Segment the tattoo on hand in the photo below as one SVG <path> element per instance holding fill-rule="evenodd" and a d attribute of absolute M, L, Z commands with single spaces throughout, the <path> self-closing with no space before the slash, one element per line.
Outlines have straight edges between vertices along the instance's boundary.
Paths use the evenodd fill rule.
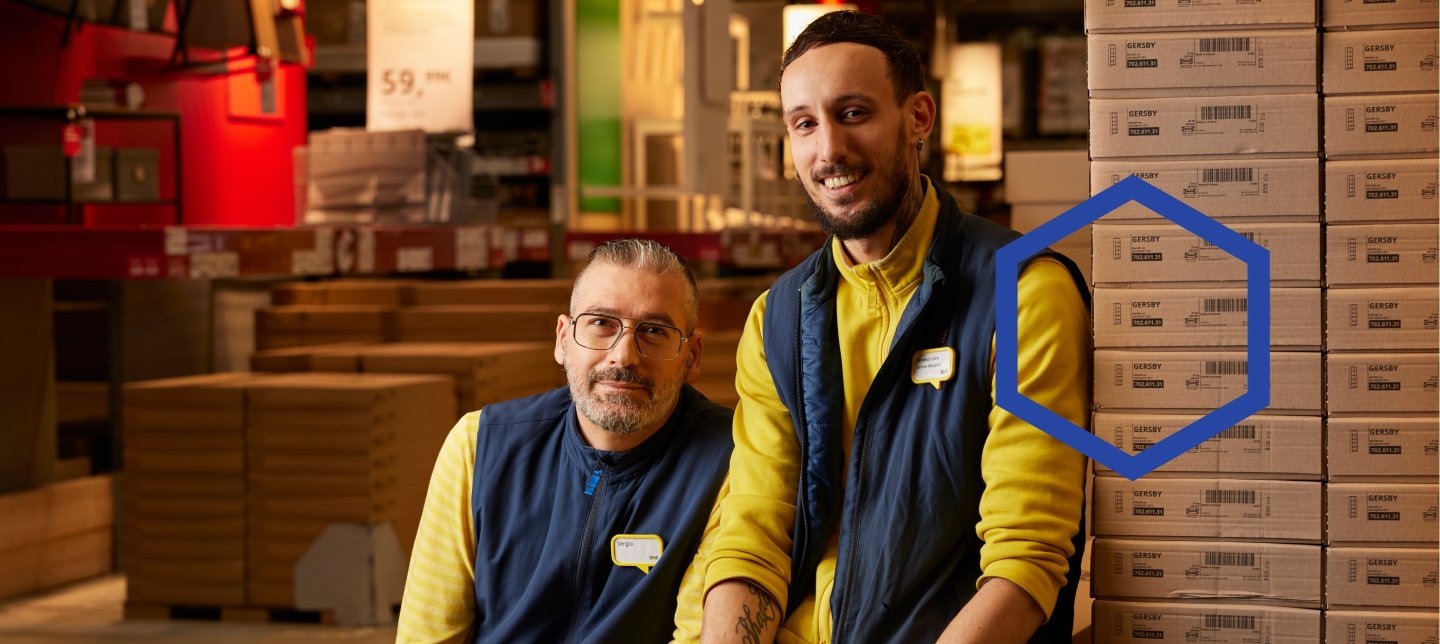
<path fill-rule="evenodd" d="M 756 598 L 759 606 L 752 612 L 750 605 L 742 606 L 743 615 L 739 618 L 735 627 L 735 632 L 742 634 L 744 644 L 762 644 L 762 636 L 766 629 L 777 617 L 776 604 L 767 593 L 761 591 L 752 585 L 747 585 L 747 591 Z"/>

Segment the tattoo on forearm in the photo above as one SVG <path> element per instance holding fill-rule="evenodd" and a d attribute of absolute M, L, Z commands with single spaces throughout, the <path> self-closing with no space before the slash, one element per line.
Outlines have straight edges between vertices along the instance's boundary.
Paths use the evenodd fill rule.
<path fill-rule="evenodd" d="M 747 585 L 747 591 L 756 598 L 758 605 L 753 612 L 749 605 L 742 606 L 742 615 L 738 620 L 735 628 L 735 632 L 742 634 L 744 644 L 763 644 L 762 637 L 767 628 L 777 617 L 776 604 L 767 593 L 759 590 L 754 585 Z"/>

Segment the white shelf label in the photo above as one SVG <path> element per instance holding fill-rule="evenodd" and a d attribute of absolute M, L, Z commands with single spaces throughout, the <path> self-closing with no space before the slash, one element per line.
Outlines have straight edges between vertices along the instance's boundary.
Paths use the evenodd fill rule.
<path fill-rule="evenodd" d="M 239 255 L 235 252 L 197 252 L 190 255 L 190 275 L 191 279 L 224 278 L 236 277 L 239 273 Z"/>
<path fill-rule="evenodd" d="M 473 130 L 474 0 L 387 0 L 367 3 L 367 131 L 385 131 L 421 129 L 427 132 L 457 132 Z"/>
<path fill-rule="evenodd" d="M 406 247 L 397 249 L 396 254 L 396 269 L 400 272 L 420 272 L 432 270 L 433 266 L 433 250 L 429 247 Z"/>
<path fill-rule="evenodd" d="M 488 229 L 483 226 L 468 226 L 456 228 L 456 269 L 465 270 L 483 269 L 488 267 L 489 251 Z"/>

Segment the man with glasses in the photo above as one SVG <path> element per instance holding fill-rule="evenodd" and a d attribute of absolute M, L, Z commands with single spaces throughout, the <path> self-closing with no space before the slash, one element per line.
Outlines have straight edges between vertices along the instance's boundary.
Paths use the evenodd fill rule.
<path fill-rule="evenodd" d="M 558 316 L 554 354 L 570 385 L 535 396 L 494 404 L 464 416 L 450 433 L 436 463 L 412 556 L 396 640 L 534 642 L 565 641 L 669 641 L 678 588 L 703 534 L 716 520 L 710 511 L 726 473 L 731 447 L 731 411 L 713 403 L 685 383 L 699 374 L 702 349 L 696 284 L 683 260 L 668 248 L 648 240 L 622 239 L 599 245 L 574 283 L 569 314 Z"/>

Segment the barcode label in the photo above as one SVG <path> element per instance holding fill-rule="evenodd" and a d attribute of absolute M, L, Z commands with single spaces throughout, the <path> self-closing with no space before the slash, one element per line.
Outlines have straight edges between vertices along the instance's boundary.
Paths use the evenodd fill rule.
<path fill-rule="evenodd" d="M 1255 553 L 1204 552 L 1204 565 L 1211 566 L 1231 566 L 1254 567 Z"/>
<path fill-rule="evenodd" d="M 1201 53 L 1240 52 L 1247 52 L 1251 51 L 1251 38 L 1247 37 L 1232 37 L 1228 38 L 1203 38 L 1199 40 L 1199 49 Z"/>
<path fill-rule="evenodd" d="M 1247 361 L 1239 360 L 1241 361 L 1205 361 L 1204 366 L 1204 375 L 1248 375 Z"/>
<path fill-rule="evenodd" d="M 1215 490 L 1206 490 L 1204 495 L 1205 503 L 1222 504 L 1253 504 L 1255 501 L 1255 492 L 1252 490 Z"/>
<path fill-rule="evenodd" d="M 1253 182 L 1254 178 L 1254 168 L 1208 168 L 1202 170 L 1202 182 L 1210 183 L 1231 182 Z"/>
<path fill-rule="evenodd" d="M 1209 313 L 1222 313 L 1243 312 L 1247 312 L 1247 298 L 1205 298 L 1202 303 L 1204 312 Z"/>
<path fill-rule="evenodd" d="M 1248 105 L 1223 105 L 1219 106 L 1201 106 L 1201 120 L 1235 120 L 1239 119 L 1243 120 L 1252 118 L 1252 106 Z"/>
<path fill-rule="evenodd" d="M 1247 240 L 1254 243 L 1257 243 L 1257 233 L 1253 231 L 1245 232 L 1235 231 Z M 1209 240 L 1202 238 L 1200 242 L 1202 248 L 1216 248 L 1216 246 Z"/>
<path fill-rule="evenodd" d="M 1204 624 L 1206 628 L 1223 629 L 1241 629 L 1254 630 L 1254 617 L 1246 615 L 1218 615 L 1208 614 L 1204 616 Z"/>
<path fill-rule="evenodd" d="M 1253 440 L 1256 436 L 1256 425 L 1236 425 L 1221 432 L 1217 437 L 1223 439 L 1248 439 Z"/>

